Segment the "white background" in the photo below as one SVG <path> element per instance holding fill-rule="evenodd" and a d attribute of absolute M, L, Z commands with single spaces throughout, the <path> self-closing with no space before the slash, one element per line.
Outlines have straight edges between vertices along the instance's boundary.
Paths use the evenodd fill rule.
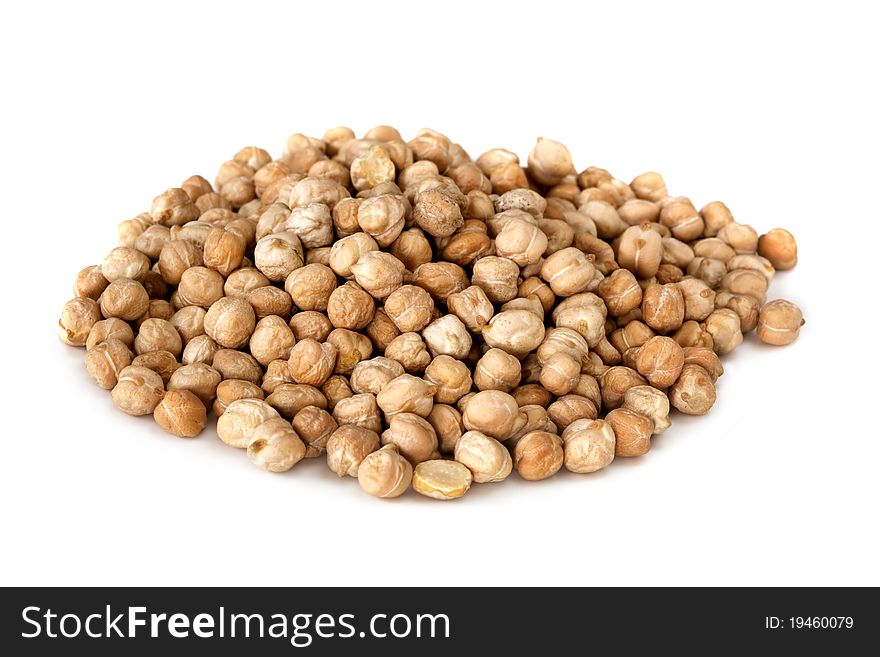
<path fill-rule="evenodd" d="M 876 20 L 852 3 L 738 3 L 722 10 L 713 3 L 434 3 L 250 2 L 229 3 L 6 3 L 2 11 L 2 276 L 2 455 L 0 459 L 0 584 L 226 585 L 455 584 L 482 585 L 809 585 L 880 585 L 878 530 L 877 314 L 878 128 Z M 364 496 L 353 479 L 339 480 L 317 459 L 279 476 L 260 471 L 209 431 L 191 442 L 166 435 L 147 417 L 138 421 L 114 410 L 109 395 L 91 384 L 82 365 L 83 351 L 59 343 L 55 323 L 78 269 L 100 261 L 115 242 L 116 223 L 148 208 L 152 197 L 195 172 L 212 179 L 218 165 L 246 144 L 262 145 L 278 155 L 288 135 L 348 124 L 360 133 L 378 123 L 392 123 L 408 137 L 425 125 L 447 133 L 475 155 L 500 145 L 525 156 L 539 134 L 568 144 L 578 166 L 603 165 L 625 181 L 649 168 L 663 172 L 672 194 L 688 194 L 698 206 L 719 198 L 760 231 L 783 225 L 797 234 L 801 253 L 798 269 L 778 277 L 770 292 L 801 304 L 808 321 L 797 344 L 781 349 L 758 346 L 753 337 L 726 362 L 717 405 L 707 417 L 676 420 L 648 455 L 587 477 L 563 474 L 544 482 L 476 485 L 460 502 L 443 504 L 411 494 L 390 503 Z"/>

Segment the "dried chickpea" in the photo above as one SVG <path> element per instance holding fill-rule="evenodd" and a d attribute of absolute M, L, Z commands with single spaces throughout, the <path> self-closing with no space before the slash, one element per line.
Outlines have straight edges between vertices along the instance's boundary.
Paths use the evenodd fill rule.
<path fill-rule="evenodd" d="M 797 246 L 793 235 L 787 230 L 780 228 L 776 228 L 759 237 L 757 248 L 758 254 L 768 260 L 776 270 L 789 270 L 795 267 L 797 263 Z"/>
<path fill-rule="evenodd" d="M 271 314 L 257 322 L 249 341 L 249 347 L 251 354 L 261 365 L 266 366 L 273 360 L 290 358 L 295 341 L 293 333 L 286 322 L 280 317 Z M 312 383 L 308 381 L 296 381 L 300 383 Z"/>
<path fill-rule="evenodd" d="M 561 469 L 564 460 L 563 440 L 559 435 L 545 431 L 533 431 L 522 436 L 516 444 L 513 454 L 514 467 L 523 479 L 534 481 L 545 479 L 554 475 Z"/>
<path fill-rule="evenodd" d="M 498 348 L 490 348 L 479 360 L 474 368 L 473 381 L 478 390 L 497 390 L 508 393 L 519 384 L 521 377 L 521 365 L 519 359 Z"/>
<path fill-rule="evenodd" d="M 508 258 L 520 267 L 537 263 L 547 248 L 548 244 L 547 236 L 536 224 L 519 219 L 512 219 L 506 223 L 496 236 L 495 241 L 496 252 L 500 256 Z"/>
<path fill-rule="evenodd" d="M 256 316 L 250 304 L 245 299 L 223 297 L 212 304 L 204 317 L 204 332 L 221 346 L 231 349 L 236 349 L 247 343 L 254 331 L 256 324 Z"/>
<path fill-rule="evenodd" d="M 388 423 L 389 427 L 381 434 L 381 441 L 383 445 L 395 444 L 401 454 L 414 465 L 430 459 L 437 450 L 439 445 L 436 433 L 433 427 L 425 418 L 413 413 L 402 412 L 390 417 Z"/>
<path fill-rule="evenodd" d="M 166 351 L 157 351 L 155 352 L 149 352 L 135 357 L 130 364 L 133 366 L 146 368 L 153 371 L 159 375 L 162 381 L 163 385 L 167 385 L 174 372 L 181 367 L 174 355 Z"/>
<path fill-rule="evenodd" d="M 249 443 L 247 447 L 247 454 L 251 462 L 270 472 L 278 473 L 288 471 L 305 456 L 306 447 L 289 423 L 285 419 L 276 417 L 268 419 L 256 426 L 249 434 Z"/>
<path fill-rule="evenodd" d="M 651 436 L 654 430 L 654 426 L 651 419 L 642 414 L 626 408 L 618 408 L 609 412 L 604 420 L 610 425 L 615 437 L 615 456 L 622 457 L 630 457 L 641 456 L 649 451 L 651 444 Z"/>
<path fill-rule="evenodd" d="M 757 251 L 758 243 L 758 235 L 754 228 L 746 224 L 742 224 L 732 221 L 719 229 L 717 236 L 733 248 L 739 254 L 752 254 Z"/>
<path fill-rule="evenodd" d="M 618 248 L 618 260 L 621 266 L 629 270 L 641 278 L 649 278 L 655 275 L 662 261 L 663 247 L 661 236 L 651 228 L 652 224 L 642 224 L 637 226 L 629 226 L 622 234 Z"/>
<path fill-rule="evenodd" d="M 234 350 L 228 349 L 218 349 L 214 355 L 211 366 L 220 373 L 223 379 L 239 379 L 249 381 L 253 383 L 259 383 L 263 377 L 263 371 L 260 365 L 252 355 Z M 286 361 L 273 361 L 267 365 L 267 376 L 271 373 L 275 367 L 274 363 L 283 362 L 285 366 L 284 374 L 289 378 L 289 374 L 286 369 Z"/>
<path fill-rule="evenodd" d="M 280 417 L 277 411 L 265 401 L 251 398 L 243 398 L 232 402 L 227 407 L 223 415 L 219 417 L 217 424 L 217 433 L 221 440 L 229 446 L 244 449 L 248 447 L 251 435 L 255 429 L 265 421 Z"/>
<path fill-rule="evenodd" d="M 63 343 L 73 346 L 86 346 L 90 334 L 94 326 L 100 322 L 102 317 L 103 308 L 96 300 L 86 297 L 77 297 L 67 302 L 63 309 L 58 323 L 60 330 L 59 336 Z"/>
<path fill-rule="evenodd" d="M 539 346 L 544 339 L 545 328 L 542 320 L 533 313 L 525 310 L 506 310 L 495 315 L 484 328 L 482 334 L 485 341 L 489 346 L 501 349 L 519 358 L 524 357 Z"/>
<path fill-rule="evenodd" d="M 669 400 L 672 406 L 681 412 L 690 415 L 702 415 L 708 412 L 714 404 L 716 399 L 716 391 L 711 376 L 701 366 L 694 364 L 686 364 L 683 369 L 679 378 L 672 386 L 669 391 Z"/>
<path fill-rule="evenodd" d="M 355 394 L 350 386 L 347 378 L 342 375 L 336 374 L 331 376 L 321 385 L 320 389 L 327 401 L 328 408 L 332 411 L 339 402 L 351 397 Z"/>
<path fill-rule="evenodd" d="M 581 373 L 581 360 L 573 357 L 568 353 L 562 351 L 558 351 L 547 358 L 542 364 L 539 380 L 541 384 L 545 389 L 553 394 L 561 396 L 571 392 L 579 380 Z"/>
<path fill-rule="evenodd" d="M 128 347 L 132 346 L 134 339 L 134 332 L 129 324 L 117 318 L 104 319 L 94 323 L 89 331 L 85 344 L 87 350 L 91 350 L 100 343 L 111 339 L 115 339 L 119 340 Z"/>
<path fill-rule="evenodd" d="M 437 355 L 426 368 L 424 374 L 424 379 L 437 387 L 434 397 L 434 403 L 453 404 L 471 389 L 473 383 L 470 370 L 466 364 L 448 355 Z"/>
<path fill-rule="evenodd" d="M 332 291 L 328 300 L 327 309 L 327 314 L 334 327 L 355 330 L 360 330 L 366 327 L 372 319 L 375 312 L 375 303 L 373 297 L 356 283 L 350 281 Z"/>
<path fill-rule="evenodd" d="M 206 267 L 216 270 L 223 276 L 229 275 L 242 264 L 247 246 L 246 240 L 239 233 L 220 227 L 215 227 L 207 235 L 203 251 L 203 262 Z"/>
<path fill-rule="evenodd" d="M 333 270 L 325 265 L 313 263 L 297 268 L 290 272 L 285 281 L 285 290 L 290 296 L 294 304 L 301 310 L 307 310 L 326 311 L 331 294 L 337 288 L 337 278 Z"/>
<path fill-rule="evenodd" d="M 401 332 L 414 332 L 421 331 L 430 323 L 434 309 L 434 304 L 429 293 L 422 288 L 412 285 L 403 285 L 394 290 L 386 299 L 384 308 L 387 315 Z"/>
<path fill-rule="evenodd" d="M 152 414 L 156 422 L 166 431 L 176 436 L 189 438 L 197 436 L 207 426 L 207 413 L 205 405 L 194 393 L 188 390 L 169 390 L 155 408 Z"/>
<path fill-rule="evenodd" d="M 296 413 L 292 420 L 292 427 L 306 444 L 307 448 L 306 457 L 316 457 L 324 452 L 329 439 L 339 426 L 334 418 L 325 410 L 316 406 L 305 406 Z"/>
<path fill-rule="evenodd" d="M 462 414 L 464 427 L 470 431 L 477 431 L 500 440 L 505 440 L 518 431 L 525 422 L 526 418 L 520 414 L 519 406 L 516 401 L 511 395 L 499 390 L 486 390 L 475 393 L 469 400 Z"/>
<path fill-rule="evenodd" d="M 519 267 L 511 259 L 495 256 L 486 256 L 481 258 L 474 263 L 472 281 L 475 286 L 482 288 L 489 300 L 495 303 L 503 303 L 516 297 L 518 293 L 518 287 Z"/>
<path fill-rule="evenodd" d="M 780 299 L 769 302 L 761 308 L 757 325 L 757 334 L 760 340 L 767 344 L 779 346 L 790 344 L 796 340 L 801 326 L 805 323 L 800 309 L 794 304 L 788 301 Z"/>
<path fill-rule="evenodd" d="M 668 387 L 677 380 L 684 364 L 684 353 L 682 348 L 674 339 L 663 336 L 655 336 L 639 347 L 635 361 L 635 369 L 646 378 L 651 385 L 660 389 Z"/>
<path fill-rule="evenodd" d="M 669 418 L 670 404 L 667 395 L 653 386 L 635 386 L 627 391 L 621 408 L 627 409 L 641 414 L 651 419 L 653 423 L 653 434 L 660 434 L 667 430 L 671 425 Z"/>
<path fill-rule="evenodd" d="M 372 344 L 367 336 L 346 329 L 336 328 L 327 337 L 326 342 L 336 347 L 336 361 L 334 369 L 335 374 L 350 374 L 357 363 L 370 357 L 372 352 Z"/>
<path fill-rule="evenodd" d="M 125 368 L 132 364 L 132 355 L 127 344 L 115 338 L 110 338 L 96 345 L 86 353 L 86 367 L 89 375 L 98 386 L 106 390 L 111 390 L 117 385 L 119 373 Z"/>
<path fill-rule="evenodd" d="M 107 281 L 111 282 L 121 279 L 137 279 L 151 269 L 150 261 L 148 257 L 136 249 L 125 247 L 117 247 L 110 252 L 101 265 L 101 273 Z"/>
<path fill-rule="evenodd" d="M 722 355 L 729 353 L 742 343 L 743 339 L 740 316 L 734 311 L 725 308 L 716 310 L 707 317 L 704 323 L 705 330 L 712 336 L 714 349 L 717 354 Z"/>
<path fill-rule="evenodd" d="M 334 328 L 325 314 L 315 311 L 301 311 L 293 315 L 290 320 L 289 325 L 297 341 L 307 338 L 312 338 L 319 342 L 325 341 Z"/>
<path fill-rule="evenodd" d="M 503 481 L 512 472 L 513 464 L 510 452 L 497 440 L 479 431 L 469 430 L 460 437 L 456 444 L 454 454 L 455 461 L 463 464 L 472 472 L 474 481 L 478 483 L 486 483 Z"/>
<path fill-rule="evenodd" d="M 357 477 L 359 467 L 365 458 L 371 453 L 379 449 L 379 437 L 376 432 L 353 424 L 347 424 L 339 427 L 329 438 L 326 445 L 327 463 L 329 468 L 339 476 Z"/>
<path fill-rule="evenodd" d="M 216 396 L 212 406 L 215 413 L 218 417 L 224 413 L 229 404 L 239 399 L 250 398 L 264 400 L 264 394 L 261 388 L 252 382 L 239 379 L 225 379 L 218 384 L 215 393 Z"/>
<path fill-rule="evenodd" d="M 602 420 L 579 419 L 567 426 L 562 434 L 564 449 L 564 466 L 571 472 L 582 474 L 595 472 L 609 465 L 614 460 L 616 449 L 616 441 L 614 432 L 610 424 Z"/>
<path fill-rule="evenodd" d="M 409 488 L 413 474 L 413 468 L 410 462 L 400 455 L 396 445 L 389 444 L 363 458 L 358 468 L 357 475 L 359 484 L 364 491 L 373 496 L 383 498 L 392 498 L 400 496 Z"/>
<path fill-rule="evenodd" d="M 568 247 L 551 254 L 544 262 L 541 268 L 541 276 L 548 284 L 557 296 L 569 297 L 585 291 L 595 277 L 595 268 L 580 249 L 573 247 Z"/>
<path fill-rule="evenodd" d="M 422 337 L 432 357 L 443 355 L 451 356 L 457 359 L 464 359 L 470 351 L 472 344 L 472 338 L 466 327 L 456 315 L 445 315 L 431 323 L 422 330 Z"/>
<path fill-rule="evenodd" d="M 212 367 L 202 363 L 195 363 L 179 367 L 172 373 L 166 387 L 170 390 L 188 390 L 194 393 L 206 406 L 211 404 L 216 394 L 216 389 L 222 379 L 221 374 Z"/>
<path fill-rule="evenodd" d="M 337 349 L 334 344 L 327 342 L 322 344 L 310 338 L 306 338 L 292 346 L 289 352 L 288 366 L 291 377 L 296 383 L 317 386 L 322 385 L 333 372 L 336 363 Z"/>
<path fill-rule="evenodd" d="M 663 200 L 667 195 L 667 187 L 661 175 L 655 172 L 646 172 L 633 179 L 630 185 L 637 198 L 655 202 Z"/>
<path fill-rule="evenodd" d="M 148 311 L 150 301 L 149 296 L 141 283 L 127 278 L 121 278 L 111 282 L 101 295 L 99 301 L 101 314 L 106 318 L 115 317 L 127 321 L 134 321 Z"/>
<path fill-rule="evenodd" d="M 594 401 L 585 397 L 575 394 L 568 394 L 561 397 L 549 405 L 547 411 L 550 420 L 561 430 L 563 430 L 572 423 L 580 419 L 596 419 L 599 414 L 599 408 Z"/>
<path fill-rule="evenodd" d="M 385 351 L 385 356 L 399 362 L 404 368 L 406 372 L 411 374 L 422 372 L 432 360 L 426 345 L 418 333 L 408 332 L 400 335 L 389 344 Z"/>
<path fill-rule="evenodd" d="M 354 394 L 350 397 L 338 400 L 332 410 L 333 419 L 340 425 L 354 424 L 377 432 L 381 431 L 382 423 L 376 396 L 368 393 Z"/>
<path fill-rule="evenodd" d="M 622 403 L 626 392 L 632 387 L 647 384 L 647 380 L 636 371 L 628 367 L 622 366 L 615 366 L 606 371 L 602 376 L 598 378 L 600 386 L 603 406 L 610 410 L 618 408 Z"/>
<path fill-rule="evenodd" d="M 409 282 L 426 290 L 436 299 L 445 301 L 448 297 L 469 287 L 470 282 L 464 270 L 457 264 L 446 262 L 430 262 L 419 266 L 414 272 Z M 485 258 L 481 258 L 475 267 Z"/>
<path fill-rule="evenodd" d="M 351 266 L 351 272 L 358 284 L 376 299 L 384 299 L 401 286 L 405 269 L 404 264 L 391 254 L 378 251 L 368 251 L 362 255 L 356 263 Z"/>
<path fill-rule="evenodd" d="M 434 429 L 438 440 L 438 450 L 442 453 L 452 453 L 457 442 L 464 430 L 461 413 L 455 407 L 440 403 L 434 403 L 431 412 L 426 419 Z"/>
<path fill-rule="evenodd" d="M 429 414 L 433 403 L 433 398 L 437 391 L 437 386 L 422 379 L 406 373 L 389 382 L 376 397 L 379 408 L 389 417 L 397 413 L 405 412 L 412 413 L 425 417 Z"/>
<path fill-rule="evenodd" d="M 627 269 L 617 269 L 602 281 L 597 288 L 597 293 L 604 301 L 610 313 L 616 316 L 623 315 L 641 306 L 643 292 L 634 275 Z"/>
<path fill-rule="evenodd" d="M 130 365 L 119 372 L 116 385 L 112 389 L 112 399 L 117 408 L 130 415 L 137 416 L 151 414 L 165 395 L 164 385 L 160 376 L 149 368 L 134 365 Z"/>
<path fill-rule="evenodd" d="M 673 331 L 679 328 L 684 321 L 685 313 L 684 296 L 677 284 L 671 283 L 663 285 L 652 282 L 644 291 L 641 308 L 645 323 L 654 330 L 663 333 Z"/>
<path fill-rule="evenodd" d="M 373 237 L 380 247 L 386 247 L 396 240 L 402 231 L 405 223 L 406 207 L 402 198 L 398 196 L 389 194 L 378 195 L 363 200 L 358 210 L 357 217 L 358 224 L 363 231 Z"/>

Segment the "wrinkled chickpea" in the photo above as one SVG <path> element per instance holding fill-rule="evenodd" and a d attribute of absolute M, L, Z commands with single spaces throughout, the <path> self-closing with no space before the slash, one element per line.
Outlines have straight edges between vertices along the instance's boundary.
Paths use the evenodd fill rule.
<path fill-rule="evenodd" d="M 455 460 L 468 468 L 473 475 L 473 480 L 478 483 L 487 483 L 503 481 L 512 472 L 513 462 L 509 450 L 497 440 L 479 431 L 469 430 L 460 437 L 455 446 L 454 455 Z"/>
<path fill-rule="evenodd" d="M 438 449 L 439 445 L 437 435 L 432 425 L 424 418 L 413 413 L 403 412 L 391 416 L 388 421 L 388 428 L 381 434 L 381 441 L 383 445 L 394 444 L 405 458 L 415 465 L 431 458 Z"/>
<path fill-rule="evenodd" d="M 197 436 L 205 427 L 207 423 L 207 413 L 205 405 L 194 393 L 188 390 L 169 390 L 154 410 L 153 415 L 156 422 L 166 431 L 176 436 L 189 438 Z"/>
<path fill-rule="evenodd" d="M 258 425 L 251 431 L 247 448 L 247 454 L 251 462 L 268 471 L 278 473 L 288 471 L 305 456 L 306 446 L 288 422 L 282 418 L 271 418 Z"/>
<path fill-rule="evenodd" d="M 708 412 L 715 402 L 716 398 L 716 390 L 711 377 L 701 366 L 694 364 L 686 364 L 683 369 L 678 379 L 669 390 L 669 400 L 672 406 L 681 412 L 690 415 L 702 415 Z"/>
<path fill-rule="evenodd" d="M 794 304 L 782 299 L 769 302 L 761 308 L 757 325 L 757 334 L 760 340 L 767 344 L 780 346 L 790 344 L 797 339 L 801 327 L 805 323 L 801 310 Z"/>
<path fill-rule="evenodd" d="M 342 477 L 346 476 L 357 477 L 359 467 L 365 458 L 371 453 L 379 449 L 379 437 L 375 431 L 357 425 L 349 424 L 339 427 L 329 438 L 326 445 L 327 464 L 331 471 Z"/>
<path fill-rule="evenodd" d="M 360 487 L 369 494 L 381 498 L 394 498 L 400 496 L 409 488 L 413 475 L 413 465 L 400 454 L 395 444 L 388 444 L 364 457 L 358 468 L 357 476 Z"/>

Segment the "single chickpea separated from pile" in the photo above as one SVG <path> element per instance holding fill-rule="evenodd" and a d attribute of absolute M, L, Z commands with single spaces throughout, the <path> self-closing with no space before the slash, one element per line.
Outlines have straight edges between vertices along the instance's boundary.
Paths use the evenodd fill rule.
<path fill-rule="evenodd" d="M 805 321 L 799 307 L 784 299 L 766 300 L 776 272 L 794 268 L 799 258 L 794 235 L 780 227 L 761 234 L 717 200 L 698 208 L 686 196 L 671 196 L 660 173 L 646 172 L 627 183 L 594 166 L 578 171 L 566 146 L 542 136 L 525 160 L 500 147 L 474 158 L 443 134 L 424 128 L 408 141 L 390 126 L 377 126 L 359 139 L 350 128 L 332 128 L 321 138 L 292 135 L 278 160 L 259 147 L 245 147 L 220 166 L 213 183 L 198 174 L 154 197 L 147 211 L 118 225 L 119 244 L 101 262 L 81 269 L 59 320 L 61 341 L 85 349 L 87 374 L 127 415 L 152 415 L 157 425 L 176 437 L 193 438 L 216 416 L 218 437 L 270 473 L 285 473 L 304 459 L 322 458 L 339 477 L 353 477 L 366 494 L 390 500 L 412 490 L 435 500 L 457 500 L 475 484 L 499 483 L 513 474 L 527 481 L 546 480 L 563 468 L 582 475 L 604 469 L 616 459 L 640 457 L 671 425 L 670 411 L 702 416 L 716 403 L 721 360 L 754 331 L 759 341 L 778 346 L 795 342 Z"/>

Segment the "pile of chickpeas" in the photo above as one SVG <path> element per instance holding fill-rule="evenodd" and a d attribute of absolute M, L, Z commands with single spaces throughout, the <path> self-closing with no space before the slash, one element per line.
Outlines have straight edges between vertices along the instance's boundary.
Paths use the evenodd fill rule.
<path fill-rule="evenodd" d="M 280 159 L 257 147 L 245 147 L 221 165 L 213 184 L 197 174 L 154 198 L 150 210 L 119 224 L 119 244 L 102 262 L 79 271 L 59 322 L 64 343 L 85 348 L 87 372 L 125 414 L 148 415 L 175 437 L 196 437 L 215 413 L 219 438 L 268 472 L 287 472 L 304 458 L 324 458 L 335 474 L 356 478 L 364 491 L 377 497 L 396 498 L 409 488 L 435 499 L 457 499 L 476 483 L 501 482 L 515 470 L 525 480 L 542 480 L 562 470 L 586 474 L 649 451 L 653 438 L 671 427 L 670 409 L 689 415 L 705 415 L 715 402 L 722 361 L 752 330 L 765 344 L 785 345 L 795 341 L 804 319 L 796 304 L 766 297 L 776 271 L 794 268 L 798 253 L 793 235 L 779 227 L 762 234 L 735 219 L 725 204 L 715 200 L 699 209 L 686 197 L 669 195 L 663 177 L 650 171 L 626 183 L 592 166 L 578 173 L 565 145 L 540 138 L 524 164 L 511 150 L 493 149 L 475 159 L 438 131 L 424 129 L 408 142 L 391 126 L 378 126 L 358 139 L 350 128 L 332 128 L 320 139 L 294 133 Z"/>

